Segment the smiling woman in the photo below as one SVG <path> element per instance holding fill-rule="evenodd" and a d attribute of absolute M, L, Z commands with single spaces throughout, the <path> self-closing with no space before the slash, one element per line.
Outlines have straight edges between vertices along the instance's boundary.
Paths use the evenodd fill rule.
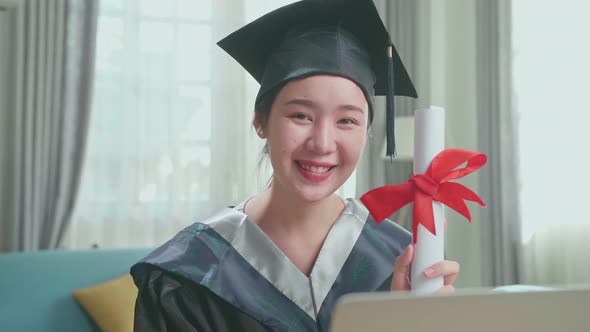
<path fill-rule="evenodd" d="M 263 115 L 257 112 L 253 123 L 260 137 L 267 140 L 269 154 L 274 173 L 272 190 L 284 190 L 291 191 L 289 195 L 292 202 L 305 201 L 310 202 L 318 200 L 334 192 L 349 178 L 356 166 L 364 148 L 367 136 L 368 105 L 361 89 L 351 80 L 336 76 L 319 75 L 291 81 L 277 94 L 269 115 Z M 268 119 L 263 123 L 260 118 Z"/>
<path fill-rule="evenodd" d="M 266 190 L 246 197 L 236 207 L 223 209 L 187 228 L 132 267 L 131 272 L 139 289 L 135 320 L 135 330 L 262 331 L 328 331 L 334 306 L 341 296 L 353 292 L 396 291 L 409 290 L 408 271 L 413 258 L 410 233 L 390 220 L 377 224 L 359 200 L 342 198 L 336 192 L 352 174 L 359 161 L 367 140 L 367 131 L 376 111 L 374 95 L 399 95 L 416 96 L 415 90 L 372 0 L 303 0 L 274 11 L 235 31 L 217 43 L 260 83 L 252 124 L 259 138 L 265 141 L 274 174 Z M 451 289 L 458 272 L 458 263 L 443 261 L 431 266 L 426 278 L 445 276 L 445 290 Z M 393 116 L 393 103 L 389 103 L 387 114 Z M 391 116 L 387 123 L 390 129 L 393 121 Z"/>

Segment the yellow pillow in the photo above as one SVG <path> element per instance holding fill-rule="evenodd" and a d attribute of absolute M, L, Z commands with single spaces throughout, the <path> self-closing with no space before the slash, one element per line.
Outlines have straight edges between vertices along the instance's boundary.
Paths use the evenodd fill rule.
<path fill-rule="evenodd" d="M 78 302 L 92 318 L 102 331 L 110 332 L 129 331 L 133 331 L 134 309 L 138 291 L 129 272 L 125 275 L 88 288 L 80 289 L 73 292 L 73 296 Z"/>

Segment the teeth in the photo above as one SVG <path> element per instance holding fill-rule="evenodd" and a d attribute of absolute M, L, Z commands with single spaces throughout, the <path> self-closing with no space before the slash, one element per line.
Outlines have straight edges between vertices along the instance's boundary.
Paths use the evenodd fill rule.
<path fill-rule="evenodd" d="M 300 163 L 301 167 L 314 173 L 324 173 L 328 171 L 329 169 L 329 167 L 321 167 L 311 166 L 303 164 L 301 164 Z"/>

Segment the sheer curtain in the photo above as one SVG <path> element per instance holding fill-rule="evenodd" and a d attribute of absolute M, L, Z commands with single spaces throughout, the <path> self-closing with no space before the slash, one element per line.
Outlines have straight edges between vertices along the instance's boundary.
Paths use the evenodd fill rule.
<path fill-rule="evenodd" d="M 174 0 L 170 1 L 150 0 L 102 0 L 98 24 L 95 88 L 92 119 L 80 195 L 64 246 L 70 248 L 155 246 L 170 238 L 185 226 L 221 207 L 236 204 L 263 189 L 271 174 L 269 163 L 258 165 L 263 142 L 252 131 L 253 103 L 259 85 L 235 61 L 216 46 L 215 42 L 250 21 L 275 8 L 290 3 L 294 0 Z M 354 176 L 340 191 L 345 196 L 354 193 Z"/>
<path fill-rule="evenodd" d="M 488 164 L 479 171 L 478 192 L 489 208 L 479 210 L 480 239 L 481 257 L 480 256 L 482 286 L 495 286 L 515 284 L 519 282 L 518 261 L 520 250 L 520 221 L 518 189 L 518 137 L 516 130 L 513 100 L 512 70 L 512 34 L 511 0 L 487 0 L 476 2 L 476 62 L 477 130 L 478 150 L 488 155 Z"/>
<path fill-rule="evenodd" d="M 94 100 L 85 165 L 79 198 L 64 247 L 87 247 L 94 245 L 102 247 L 150 245 L 171 234 L 186 223 L 186 216 L 202 213 L 209 199 L 209 176 L 211 167 L 211 95 L 212 27 L 213 11 L 211 1 L 192 2 L 188 1 L 112 1 L 102 1 L 98 21 Z"/>
<path fill-rule="evenodd" d="M 590 250 L 590 216 L 587 210 L 588 199 L 587 190 L 590 186 L 590 178 L 582 173 L 590 167 L 590 158 L 587 152 L 587 144 L 590 140 L 590 105 L 585 101 L 590 83 L 590 45 L 584 42 L 590 29 L 590 23 L 586 18 L 590 4 L 583 0 L 569 0 L 558 3 L 545 1 L 521 0 L 513 2 L 514 85 L 519 119 L 518 125 L 520 148 L 522 239 L 524 247 L 524 282 L 545 284 L 590 283 L 590 259 L 587 254 Z"/>

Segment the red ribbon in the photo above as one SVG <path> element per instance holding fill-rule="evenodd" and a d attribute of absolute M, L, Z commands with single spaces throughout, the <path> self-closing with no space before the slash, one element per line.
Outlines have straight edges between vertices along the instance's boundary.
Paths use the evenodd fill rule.
<path fill-rule="evenodd" d="M 432 203 L 435 200 L 453 209 L 471 222 L 471 216 L 465 200 L 477 202 L 480 206 L 485 207 L 485 203 L 479 198 L 477 194 L 461 184 L 449 181 L 461 178 L 481 168 L 487 162 L 487 156 L 481 153 L 460 149 L 446 149 L 437 155 L 432 161 L 425 174 L 414 175 L 404 184 L 379 187 L 364 194 L 360 199 L 368 209 L 370 213 L 378 223 L 409 203 L 413 201 L 413 219 L 412 228 L 414 236 L 413 243 L 416 243 L 418 225 L 421 224 L 434 235 L 436 235 Z M 467 163 L 463 168 L 456 168 L 465 163 Z"/>

